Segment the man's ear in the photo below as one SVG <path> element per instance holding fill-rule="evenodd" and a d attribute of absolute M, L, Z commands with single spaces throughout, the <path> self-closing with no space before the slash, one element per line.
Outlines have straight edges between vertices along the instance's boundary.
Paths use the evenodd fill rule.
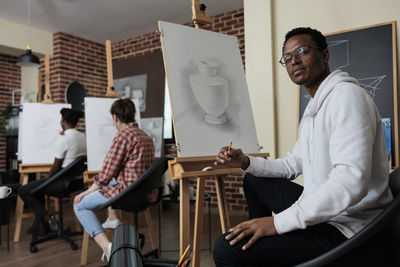
<path fill-rule="evenodd" d="M 324 49 L 322 52 L 323 57 L 326 62 L 329 60 L 329 50 L 328 49 Z"/>

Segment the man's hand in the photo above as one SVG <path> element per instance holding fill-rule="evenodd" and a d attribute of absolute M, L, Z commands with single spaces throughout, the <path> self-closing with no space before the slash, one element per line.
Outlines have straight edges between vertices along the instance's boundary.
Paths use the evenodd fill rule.
<path fill-rule="evenodd" d="M 235 149 L 231 148 L 228 152 L 228 146 L 224 146 L 226 147 L 222 147 L 216 158 L 214 165 L 225 165 L 230 167 L 237 168 L 247 169 L 250 163 L 248 156 L 247 156 L 243 153 L 241 149 Z"/>
<path fill-rule="evenodd" d="M 247 221 L 241 223 L 228 231 L 232 232 L 226 236 L 226 240 L 230 240 L 230 246 L 235 244 L 244 238 L 250 235 L 254 235 L 250 239 L 242 248 L 244 250 L 248 249 L 251 246 L 260 238 L 266 236 L 270 236 L 278 234 L 274 225 L 273 217 L 263 217 L 261 218 L 257 218 Z"/>

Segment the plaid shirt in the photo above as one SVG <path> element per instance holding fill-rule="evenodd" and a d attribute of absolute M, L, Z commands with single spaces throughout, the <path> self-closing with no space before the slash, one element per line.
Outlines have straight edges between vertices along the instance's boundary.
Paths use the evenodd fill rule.
<path fill-rule="evenodd" d="M 154 161 L 154 146 L 152 140 L 143 130 L 139 129 L 137 123 L 130 123 L 128 127 L 118 131 L 117 135 L 114 138 L 110 149 L 104 159 L 101 172 L 93 178 L 94 182 L 101 187 L 100 192 L 105 198 L 112 198 L 119 194 L 128 186 L 136 180 L 151 166 Z M 117 185 L 107 186 L 114 176 L 116 179 Z"/>

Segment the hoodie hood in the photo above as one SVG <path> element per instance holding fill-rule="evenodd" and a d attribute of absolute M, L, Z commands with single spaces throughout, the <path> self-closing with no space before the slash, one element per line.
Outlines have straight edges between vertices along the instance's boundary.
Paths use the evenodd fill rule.
<path fill-rule="evenodd" d="M 327 76 L 323 82 L 320 85 L 314 97 L 315 98 L 311 98 L 304 112 L 303 116 L 308 117 L 314 117 L 317 113 L 319 109 L 330 92 L 334 89 L 337 84 L 344 82 L 349 82 L 354 84 L 359 85 L 358 81 L 354 78 L 349 76 L 348 72 L 343 72 L 340 70 L 336 70 Z"/>

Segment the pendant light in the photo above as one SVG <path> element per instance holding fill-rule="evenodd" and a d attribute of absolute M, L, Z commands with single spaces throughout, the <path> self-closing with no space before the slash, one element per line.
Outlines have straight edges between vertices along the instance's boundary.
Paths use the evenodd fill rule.
<path fill-rule="evenodd" d="M 25 53 L 19 56 L 18 62 L 17 64 L 21 66 L 33 66 L 40 65 L 40 61 L 38 57 L 32 54 L 32 51 L 30 45 L 29 46 L 30 40 L 30 0 L 27 0 L 27 7 L 28 5 L 27 12 L 27 22 L 28 36 L 28 40 L 27 47 Z"/>

